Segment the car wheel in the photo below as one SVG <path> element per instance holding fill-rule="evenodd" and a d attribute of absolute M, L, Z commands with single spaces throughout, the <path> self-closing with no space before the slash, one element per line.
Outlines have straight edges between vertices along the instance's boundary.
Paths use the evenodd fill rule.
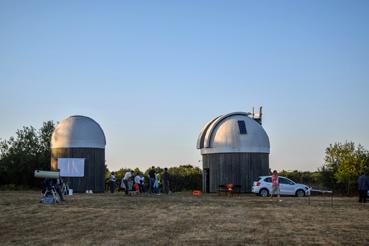
<path fill-rule="evenodd" d="M 300 189 L 296 191 L 296 196 L 299 197 L 304 197 L 305 196 L 305 192 L 302 190 Z"/>
<path fill-rule="evenodd" d="M 269 195 L 269 191 L 266 189 L 264 188 L 259 191 L 259 195 L 262 197 L 267 197 Z"/>

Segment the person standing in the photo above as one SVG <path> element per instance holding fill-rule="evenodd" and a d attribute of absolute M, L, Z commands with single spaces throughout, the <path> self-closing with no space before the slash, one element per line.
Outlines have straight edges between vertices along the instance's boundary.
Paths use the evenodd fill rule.
<path fill-rule="evenodd" d="M 59 196 L 61 201 L 65 201 L 63 196 L 64 192 L 64 188 L 63 190 L 64 184 L 63 180 L 59 175 L 59 177 L 56 181 L 56 190 Z"/>
<path fill-rule="evenodd" d="M 357 181 L 358 183 L 359 198 L 359 202 L 366 203 L 367 199 L 367 193 L 369 189 L 369 180 L 367 176 L 365 176 L 364 172 L 362 172 Z"/>
<path fill-rule="evenodd" d="M 124 193 L 126 189 L 127 189 L 124 182 L 124 175 L 121 180 L 120 186 L 122 191 L 123 189 Z"/>
<path fill-rule="evenodd" d="M 146 192 L 144 182 L 145 178 L 143 174 L 141 172 L 140 177 L 140 192 L 145 193 Z"/>
<path fill-rule="evenodd" d="M 132 191 L 133 190 L 134 180 L 134 173 L 133 175 L 132 171 L 129 172 L 131 172 L 131 176 L 128 181 L 128 191 Z"/>
<path fill-rule="evenodd" d="M 278 200 L 281 201 L 280 199 L 280 195 L 279 180 L 278 174 L 276 170 L 274 170 L 272 174 L 272 186 L 271 199 L 273 199 L 273 196 L 276 195 L 278 196 Z"/>
<path fill-rule="evenodd" d="M 126 188 L 125 190 L 125 194 L 128 195 L 129 188 L 129 184 L 128 183 L 130 180 L 132 176 L 132 174 L 130 170 L 128 169 L 123 178 L 123 181 Z"/>
<path fill-rule="evenodd" d="M 139 174 L 140 173 L 137 173 L 134 179 L 135 184 L 137 184 L 139 188 L 139 192 L 142 193 L 141 187 L 140 182 L 141 184 L 141 178 Z"/>
<path fill-rule="evenodd" d="M 162 176 L 163 186 L 163 191 L 165 194 L 169 194 L 169 186 L 170 176 L 168 172 L 168 169 L 166 168 L 165 167 L 164 172 Z"/>
<path fill-rule="evenodd" d="M 61 201 L 64 201 L 63 192 L 63 187 L 64 181 L 63 183 L 62 176 L 61 178 L 59 174 L 59 177 L 57 179 L 53 180 L 53 184 L 57 193 L 58 194 Z M 60 175 L 60 169 L 57 169 L 57 170 L 59 173 Z"/>
<path fill-rule="evenodd" d="M 153 165 L 151 169 L 149 172 L 149 190 L 151 194 L 154 193 L 154 189 L 155 177 L 155 168 Z"/>
<path fill-rule="evenodd" d="M 110 189 L 111 193 L 114 193 L 115 189 L 115 185 L 116 181 L 115 172 L 112 172 L 111 174 L 110 185 Z"/>
<path fill-rule="evenodd" d="M 155 193 L 159 195 L 160 195 L 160 191 L 161 179 L 160 174 L 158 171 L 155 175 L 154 188 Z"/>

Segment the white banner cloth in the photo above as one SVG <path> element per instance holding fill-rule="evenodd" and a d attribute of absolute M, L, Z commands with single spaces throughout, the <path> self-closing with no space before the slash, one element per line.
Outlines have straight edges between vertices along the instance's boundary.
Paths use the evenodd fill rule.
<path fill-rule="evenodd" d="M 84 177 L 84 165 L 85 159 L 83 158 L 58 158 L 58 167 L 60 170 L 60 176 L 63 177 Z"/>

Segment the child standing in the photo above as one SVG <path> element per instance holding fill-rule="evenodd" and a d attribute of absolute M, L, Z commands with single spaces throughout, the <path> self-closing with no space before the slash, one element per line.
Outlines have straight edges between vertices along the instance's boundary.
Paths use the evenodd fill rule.
<path fill-rule="evenodd" d="M 277 194 L 278 198 L 279 201 L 283 201 L 281 200 L 280 199 L 280 194 L 279 183 L 279 179 L 278 174 L 276 170 L 274 170 L 272 176 L 272 186 L 271 199 L 273 199 L 273 196 Z"/>

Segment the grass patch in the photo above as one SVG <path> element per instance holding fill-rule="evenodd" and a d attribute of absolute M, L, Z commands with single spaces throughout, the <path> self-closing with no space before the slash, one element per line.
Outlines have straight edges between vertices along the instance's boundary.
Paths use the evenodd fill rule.
<path fill-rule="evenodd" d="M 239 197 L 229 197 L 213 195 L 207 195 L 197 198 L 188 193 L 178 193 L 173 195 L 125 197 L 122 193 L 110 194 L 77 194 L 67 198 L 64 203 L 53 205 L 39 204 L 40 192 L 0 191 L 0 241 L 2 245 L 47 245 L 51 244 L 78 245 L 116 245 L 127 244 L 146 245 L 150 243 L 156 245 L 220 245 L 271 244 L 283 245 L 294 244 L 331 244 L 360 245 L 369 243 L 369 205 L 358 204 L 356 198 L 335 197 L 331 208 L 330 197 L 312 197 L 309 206 L 307 198 L 283 197 L 281 202 L 272 201 L 268 198 L 263 198 L 252 195 L 243 195 Z"/>

